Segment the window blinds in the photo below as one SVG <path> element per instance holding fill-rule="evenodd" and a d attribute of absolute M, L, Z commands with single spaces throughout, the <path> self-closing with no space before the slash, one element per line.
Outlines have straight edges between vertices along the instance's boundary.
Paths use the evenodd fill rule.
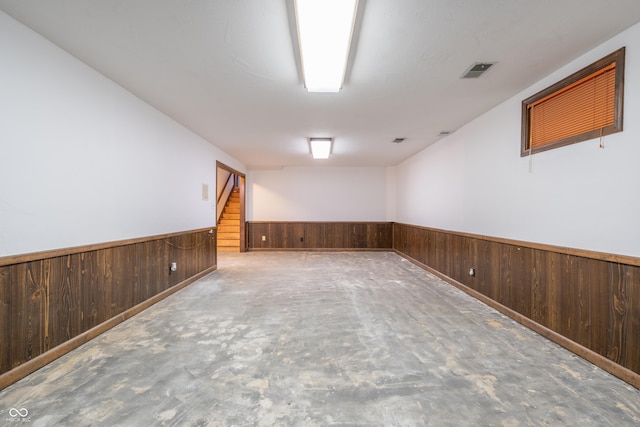
<path fill-rule="evenodd" d="M 614 124 L 615 100 L 616 63 L 615 62 L 551 94 L 528 105 L 529 110 L 530 130 L 529 148 L 536 148 L 571 137 L 607 127 Z"/>

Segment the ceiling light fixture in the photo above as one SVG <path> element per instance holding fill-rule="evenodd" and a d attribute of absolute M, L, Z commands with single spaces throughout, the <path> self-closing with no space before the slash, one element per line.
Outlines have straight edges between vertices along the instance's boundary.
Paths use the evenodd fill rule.
<path fill-rule="evenodd" d="M 309 142 L 311 149 L 312 155 L 314 159 L 328 159 L 331 152 L 332 144 L 332 138 L 309 138 Z"/>
<path fill-rule="evenodd" d="M 337 92 L 341 89 L 346 69 L 358 2 L 358 0 L 295 0 L 295 11 L 299 45 L 305 86 L 309 92 Z"/>

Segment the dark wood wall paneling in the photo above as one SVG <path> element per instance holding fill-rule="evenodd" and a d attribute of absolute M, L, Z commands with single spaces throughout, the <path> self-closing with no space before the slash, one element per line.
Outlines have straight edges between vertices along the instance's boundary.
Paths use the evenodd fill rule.
<path fill-rule="evenodd" d="M 248 250 L 392 250 L 392 223 L 386 222 L 248 222 Z M 264 242 L 262 236 L 266 237 Z"/>
<path fill-rule="evenodd" d="M 401 254 L 496 302 L 514 312 L 609 360 L 631 372 L 618 372 L 615 366 L 609 370 L 639 388 L 640 368 L 640 259 L 583 251 L 524 244 L 402 224 L 394 224 L 394 249 Z M 475 268 L 475 277 L 468 274 L 471 268 Z"/>
<path fill-rule="evenodd" d="M 207 229 L 66 250 L 0 259 L 0 376 L 39 356 L 175 286 L 216 267 L 216 232 Z M 170 262 L 177 262 L 177 271 L 170 272 Z M 4 386 L 0 380 L 0 389 Z"/>
<path fill-rule="evenodd" d="M 387 250 L 392 249 L 482 298 L 505 307 L 514 318 L 584 356 L 579 350 L 563 342 L 564 338 L 611 362 L 603 367 L 636 387 L 640 387 L 640 259 L 568 249 L 496 239 L 396 223 L 302 222 L 252 222 L 247 224 L 249 249 L 254 250 Z M 216 267 L 216 236 L 205 229 L 191 232 L 16 257 L 0 259 L 0 389 L 19 378 L 5 379 L 17 367 L 128 311 L 137 304 L 150 299 Z M 170 262 L 178 262 L 178 271 L 170 273 Z M 469 276 L 469 268 L 475 268 L 475 276 Z"/>

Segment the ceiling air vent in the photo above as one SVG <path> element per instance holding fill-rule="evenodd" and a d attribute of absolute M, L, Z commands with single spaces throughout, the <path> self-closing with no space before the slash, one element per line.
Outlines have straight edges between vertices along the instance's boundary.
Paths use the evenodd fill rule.
<path fill-rule="evenodd" d="M 483 74 L 491 67 L 495 64 L 495 62 L 491 63 L 475 63 L 470 66 L 464 73 L 461 78 L 478 78 Z"/>
<path fill-rule="evenodd" d="M 406 138 L 395 138 L 392 142 L 392 143 L 399 144 L 405 141 Z"/>
<path fill-rule="evenodd" d="M 440 131 L 437 136 L 439 137 L 443 137 L 451 134 L 452 133 L 454 132 L 452 131 Z"/>

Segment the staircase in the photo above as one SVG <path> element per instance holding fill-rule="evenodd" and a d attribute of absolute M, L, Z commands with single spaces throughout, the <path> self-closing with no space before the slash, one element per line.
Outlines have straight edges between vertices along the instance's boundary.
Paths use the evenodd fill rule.
<path fill-rule="evenodd" d="M 217 248 L 218 252 L 240 252 L 240 201 L 239 190 L 236 186 L 232 191 L 222 213 L 217 229 Z"/>

